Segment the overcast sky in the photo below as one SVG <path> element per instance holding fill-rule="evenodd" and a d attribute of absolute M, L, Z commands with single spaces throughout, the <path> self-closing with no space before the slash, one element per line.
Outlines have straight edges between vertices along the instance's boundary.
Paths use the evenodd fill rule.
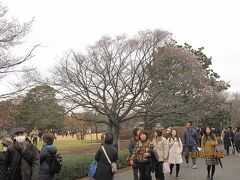
<path fill-rule="evenodd" d="M 240 51 L 239 47 L 240 37 L 240 30 L 239 21 L 240 13 L 238 0 L 145 0 L 2 0 L 3 4 L 8 6 L 9 11 L 8 16 L 17 18 L 22 22 L 30 20 L 34 17 L 35 21 L 31 32 L 25 40 L 27 43 L 25 44 L 26 50 L 32 46 L 40 43 L 42 46 L 35 51 L 35 56 L 30 63 L 38 68 L 41 72 L 46 73 L 63 55 L 68 50 L 73 49 L 82 51 L 89 45 L 93 44 L 97 40 L 103 35 L 107 34 L 112 35 L 117 35 L 125 33 L 130 35 L 135 34 L 140 30 L 153 29 L 159 28 L 171 32 L 176 40 L 181 44 L 185 42 L 191 44 L 195 48 L 205 46 L 205 53 L 213 58 L 213 69 L 226 81 L 231 83 L 230 92 L 240 91 Z"/>

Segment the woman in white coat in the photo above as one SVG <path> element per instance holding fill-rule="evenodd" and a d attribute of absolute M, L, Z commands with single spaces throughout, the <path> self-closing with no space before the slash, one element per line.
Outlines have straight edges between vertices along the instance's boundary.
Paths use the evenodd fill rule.
<path fill-rule="evenodd" d="M 176 166 L 176 178 L 180 179 L 179 178 L 180 164 L 183 163 L 182 154 L 183 146 L 180 138 L 179 138 L 175 129 L 173 129 L 171 133 L 171 137 L 167 140 L 167 145 L 169 150 L 168 161 L 170 165 L 170 175 L 172 175 L 172 171 L 175 164 Z"/>

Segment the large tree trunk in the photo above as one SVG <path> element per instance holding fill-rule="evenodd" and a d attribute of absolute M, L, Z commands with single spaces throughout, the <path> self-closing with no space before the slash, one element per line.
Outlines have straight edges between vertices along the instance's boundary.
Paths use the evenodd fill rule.
<path fill-rule="evenodd" d="M 120 148 L 120 124 L 118 124 L 116 125 L 110 122 L 110 132 L 113 134 L 115 142 L 117 145 L 118 151 Z"/>

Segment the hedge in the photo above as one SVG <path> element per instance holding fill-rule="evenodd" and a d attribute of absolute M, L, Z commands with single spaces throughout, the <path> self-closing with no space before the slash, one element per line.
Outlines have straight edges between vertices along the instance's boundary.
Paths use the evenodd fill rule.
<path fill-rule="evenodd" d="M 85 154 L 83 155 L 68 155 L 63 157 L 64 159 L 64 161 L 63 166 L 60 173 L 56 178 L 56 179 L 61 180 L 74 180 L 82 178 L 87 176 L 88 174 L 89 167 L 94 158 L 95 154 Z M 120 150 L 119 153 L 118 157 L 119 159 L 117 163 L 118 165 L 119 169 L 127 166 L 125 161 L 126 157 L 128 154 L 128 150 Z"/>

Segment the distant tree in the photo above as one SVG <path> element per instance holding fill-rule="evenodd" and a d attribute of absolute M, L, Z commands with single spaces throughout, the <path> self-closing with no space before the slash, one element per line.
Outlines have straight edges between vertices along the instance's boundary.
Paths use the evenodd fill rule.
<path fill-rule="evenodd" d="M 29 32 L 31 28 L 33 21 L 33 20 L 30 21 L 22 24 L 21 25 L 17 19 L 8 20 L 6 16 L 7 12 L 7 8 L 5 7 L 0 3 L 0 81 L 4 80 L 4 79 L 8 75 L 12 73 L 21 72 L 22 73 L 27 72 L 31 69 L 29 68 L 25 68 L 21 66 L 24 62 L 28 61 L 32 56 L 32 51 L 38 46 L 34 46 L 29 52 L 22 56 L 17 56 L 13 54 L 13 50 L 16 46 L 20 46 L 23 42 L 22 40 Z M 26 85 L 22 86 L 22 83 L 21 86 L 17 86 L 18 89 L 16 91 L 3 94 L 0 94 L 0 98 L 4 98 L 8 97 L 17 92 L 19 92 L 24 89 L 25 89 Z"/>
<path fill-rule="evenodd" d="M 230 122 L 233 127 L 240 127 L 240 93 L 238 92 L 236 93 L 229 94 L 228 101 L 229 105 L 228 107 L 228 111 L 229 111 L 231 115 L 232 121 Z"/>
<path fill-rule="evenodd" d="M 6 132 L 11 130 L 14 126 L 15 128 L 15 122 L 13 120 L 13 116 L 16 112 L 18 107 L 16 101 L 17 100 L 12 100 L 8 99 L 10 100 L 1 101 L 0 104 L 0 138 L 6 134 Z"/>
<path fill-rule="evenodd" d="M 70 53 L 68 57 L 61 62 L 62 63 L 55 68 L 53 83 L 57 88 L 59 93 L 69 102 L 76 105 L 90 110 L 94 110 L 108 117 L 107 122 L 110 128 L 110 130 L 118 141 L 120 130 L 120 125 L 125 122 L 137 117 L 144 116 L 144 113 L 138 113 L 138 110 L 145 104 L 150 102 L 144 101 L 146 89 L 147 89 L 150 83 L 150 75 L 146 72 L 158 47 L 164 45 L 169 36 L 168 32 L 157 30 L 154 31 L 143 31 L 133 38 L 128 38 L 125 36 L 118 36 L 114 38 L 106 36 L 101 39 L 89 48 L 86 55 L 74 52 Z"/>
<path fill-rule="evenodd" d="M 189 120 L 198 122 L 201 124 L 208 119 L 213 117 L 223 111 L 225 99 L 220 93 L 229 86 L 223 81 L 218 81 L 219 76 L 212 70 L 209 67 L 211 63 L 211 59 L 206 56 L 202 51 L 204 49 L 200 49 L 196 51 L 192 49 L 189 45 L 185 44 L 186 47 L 179 46 L 174 42 L 172 42 L 167 45 L 158 49 L 158 53 L 155 55 L 154 62 L 148 72 L 153 74 L 152 85 L 149 89 L 148 93 L 150 98 L 157 92 L 159 92 L 159 94 L 155 100 L 150 104 L 146 105 L 145 110 L 149 112 L 149 114 L 157 114 L 154 116 L 146 116 L 143 120 L 145 123 L 145 127 L 150 129 L 159 123 L 163 126 L 183 125 Z"/>
<path fill-rule="evenodd" d="M 204 52 L 203 53 L 204 47 L 198 48 L 197 50 L 192 48 L 192 46 L 186 43 L 185 42 L 184 46 L 178 46 L 178 47 L 187 49 L 192 53 L 194 54 L 196 58 L 200 63 L 203 69 L 206 70 L 208 79 L 209 81 L 209 85 L 213 87 L 214 87 L 218 88 L 214 90 L 216 90 L 219 92 L 225 90 L 227 90 L 230 86 L 229 84 L 225 82 L 220 80 L 220 75 L 213 70 L 210 66 L 212 65 L 212 57 L 208 57 Z"/>
<path fill-rule="evenodd" d="M 59 103 L 57 98 L 56 97 L 56 92 L 52 87 L 45 85 L 41 85 L 43 86 L 35 86 L 37 87 L 31 89 L 26 95 L 21 102 L 19 106 L 19 109 L 15 116 L 15 122 L 19 125 L 23 126 L 29 129 L 33 128 L 35 126 L 42 129 L 46 128 L 51 129 L 60 129 L 63 127 L 65 111 L 63 107 Z"/>
<path fill-rule="evenodd" d="M 87 131 L 87 129 L 89 125 L 85 120 L 71 116 L 70 117 L 69 115 L 65 117 L 64 122 L 64 127 L 66 130 L 70 130 L 85 133 L 83 132 Z"/>

